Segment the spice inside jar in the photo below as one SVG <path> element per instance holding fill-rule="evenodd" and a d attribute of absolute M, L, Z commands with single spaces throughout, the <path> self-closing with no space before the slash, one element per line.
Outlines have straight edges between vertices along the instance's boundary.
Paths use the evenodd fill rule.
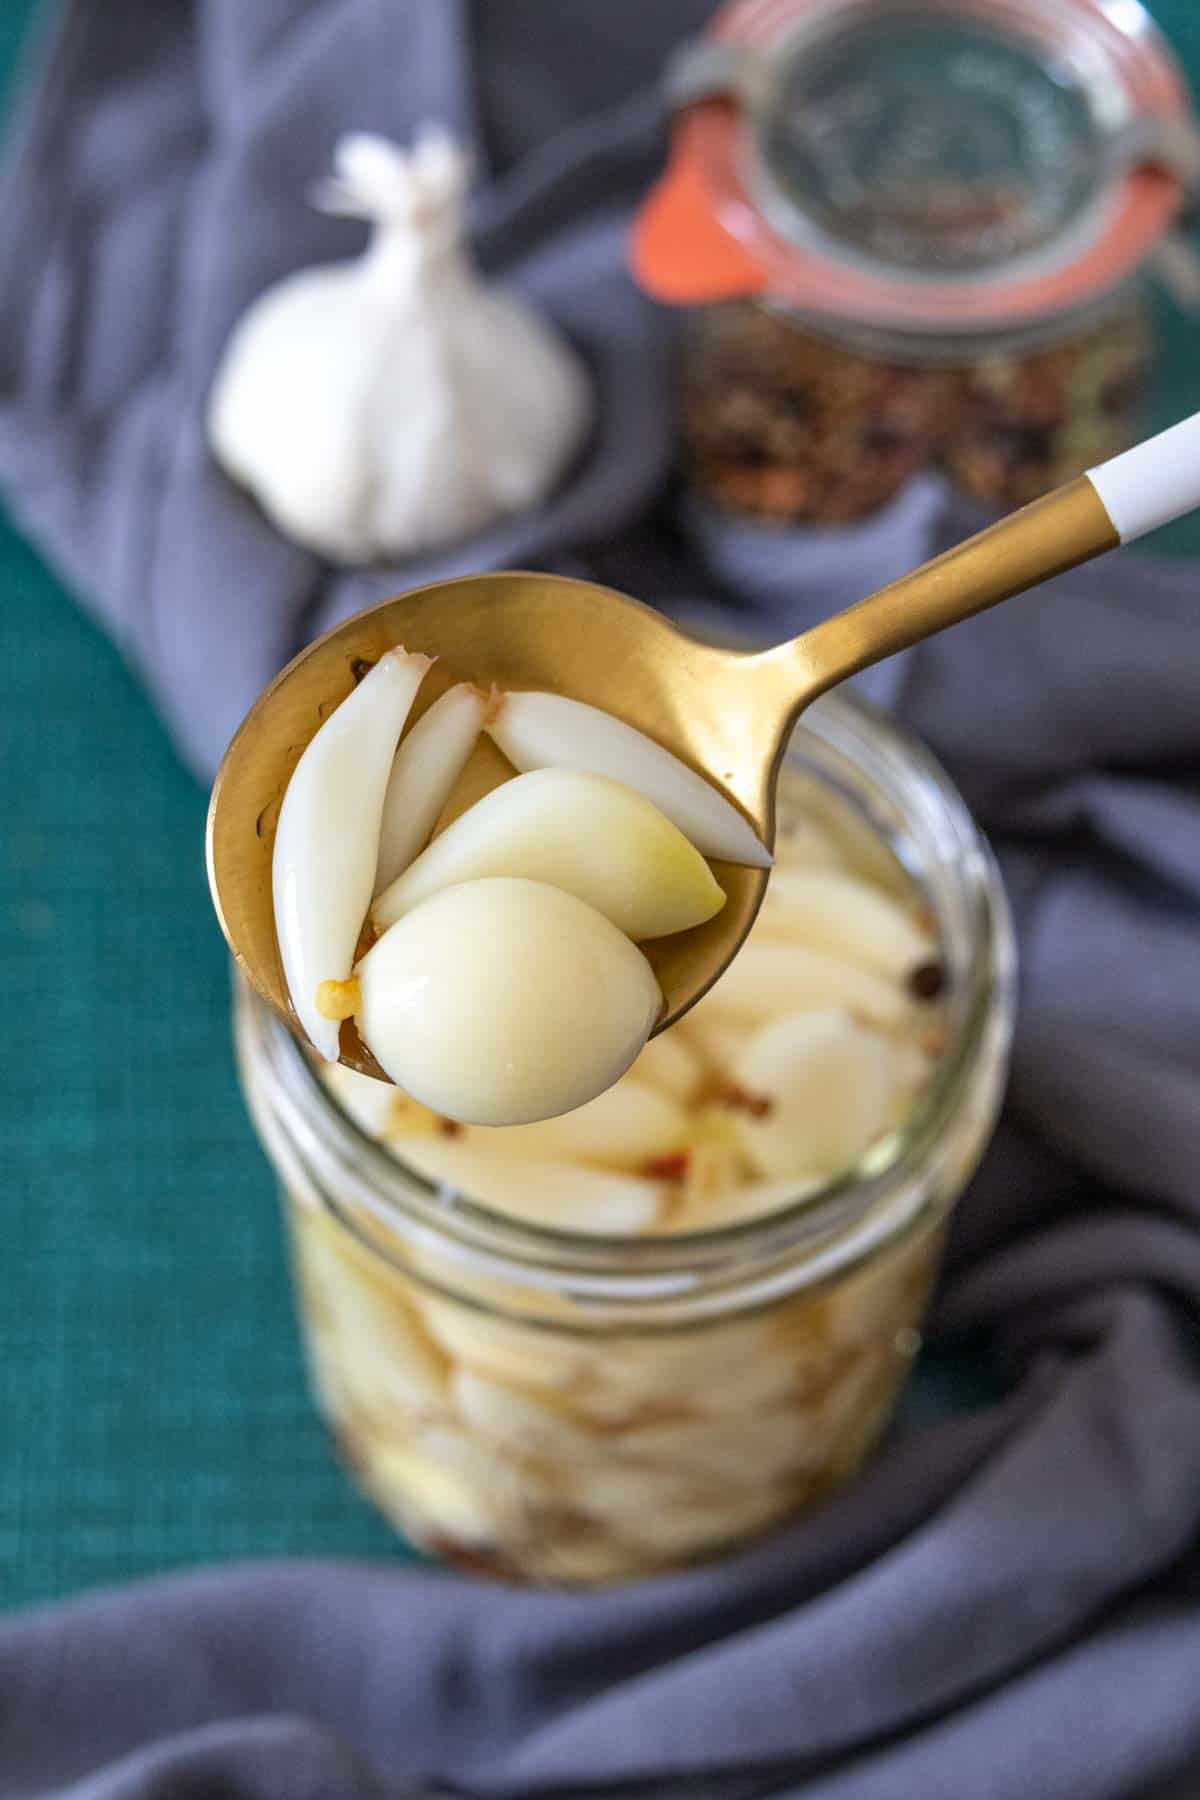
<path fill-rule="evenodd" d="M 1151 335 L 1144 302 L 1131 296 L 1118 311 L 1081 332 L 1032 350 L 996 347 L 957 363 L 923 363 L 870 355 L 830 341 L 762 303 L 748 299 L 700 309 L 685 322 L 680 381 L 682 459 L 685 476 L 699 493 L 726 509 L 768 522 L 849 522 L 884 506 L 920 469 L 942 468 L 961 489 L 983 502 L 1010 509 L 1023 504 L 1124 449 L 1134 437 L 1150 363 Z"/>

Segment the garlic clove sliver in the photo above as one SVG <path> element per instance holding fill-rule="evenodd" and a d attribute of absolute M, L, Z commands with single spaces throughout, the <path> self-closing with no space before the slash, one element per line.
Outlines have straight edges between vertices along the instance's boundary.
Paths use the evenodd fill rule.
<path fill-rule="evenodd" d="M 623 1074 L 647 1040 L 663 1004 L 653 969 L 636 946 L 594 908 L 556 887 L 524 879 L 487 878 L 444 889 L 390 927 L 357 966 L 362 998 L 356 1020 L 364 1040 L 395 1083 L 445 1117 L 465 1123 L 508 1126 L 563 1113 L 595 1097 Z"/>
<path fill-rule="evenodd" d="M 427 843 L 439 815 L 478 738 L 489 701 L 471 683 L 459 683 L 437 700 L 404 737 L 396 754 L 384 801 L 375 886 L 377 894 L 403 873 Z"/>
<path fill-rule="evenodd" d="M 617 1236 L 637 1234 L 651 1227 L 663 1204 L 663 1185 L 648 1179 L 539 1158 L 494 1155 L 451 1137 L 409 1139 L 397 1152 L 428 1180 L 462 1196 L 531 1224 L 564 1231 Z"/>
<path fill-rule="evenodd" d="M 338 1059 L 339 1024 L 319 1011 L 316 995 L 322 982 L 347 980 L 373 889 L 383 802 L 396 745 L 413 700 L 432 659 L 398 649 L 387 652 L 317 731 L 296 765 L 284 795 L 274 844 L 272 878 L 276 929 L 286 980 L 297 1016 L 314 1045 L 328 1061 Z"/>
<path fill-rule="evenodd" d="M 847 873 L 780 867 L 773 872 L 757 923 L 762 935 L 799 939 L 816 950 L 828 950 L 899 981 L 932 954 L 932 942 L 897 901 L 877 887 Z"/>
<path fill-rule="evenodd" d="M 633 940 L 656 937 L 689 928 L 714 916 L 726 898 L 703 857 L 655 805 L 629 786 L 592 773 L 549 767 L 528 772 L 498 786 L 445 829 L 375 901 L 373 919 L 383 930 L 440 890 L 486 877 L 516 877 L 556 886 L 596 909 Z"/>
<path fill-rule="evenodd" d="M 795 1179 L 795 1170 L 834 1177 L 851 1169 L 874 1140 L 887 1128 L 898 1075 L 893 1049 L 881 1036 L 858 1025 L 843 1011 L 831 1008 L 775 1018 L 748 1042 L 733 1071 L 739 1086 L 768 1103 L 761 1115 L 743 1110 L 736 1115 L 739 1138 L 745 1156 L 765 1177 Z"/>
<path fill-rule="evenodd" d="M 472 1127 L 466 1141 L 486 1153 L 545 1157 L 618 1169 L 635 1170 L 647 1161 L 677 1151 L 687 1140 L 689 1128 L 687 1116 L 678 1104 L 629 1074 L 585 1105 L 563 1115 L 531 1124 L 500 1128 Z"/>
<path fill-rule="evenodd" d="M 526 691 L 505 694 L 487 729 L 509 760 L 521 771 L 553 767 L 578 770 L 606 776 L 644 794 L 704 856 L 757 867 L 769 867 L 773 859 L 746 818 L 713 785 L 647 736 L 610 714 L 579 701 L 550 693 Z"/>
<path fill-rule="evenodd" d="M 727 1015 L 732 1019 L 750 1024 L 808 1008 L 838 1007 L 883 1029 L 894 1030 L 903 1026 L 909 1015 L 908 1001 L 898 984 L 843 958 L 793 942 L 768 941 L 762 936 L 745 944 L 704 1000 L 705 1014 Z"/>

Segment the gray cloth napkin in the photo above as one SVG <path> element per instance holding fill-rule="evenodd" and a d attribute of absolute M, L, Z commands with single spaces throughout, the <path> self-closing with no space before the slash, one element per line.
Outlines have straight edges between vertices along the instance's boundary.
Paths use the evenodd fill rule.
<path fill-rule="evenodd" d="M 1006 1381 L 1004 1400 L 897 1434 L 852 1487 L 811 1518 L 723 1565 L 588 1596 L 507 1590 L 448 1575 L 342 1564 L 219 1569 L 11 1617 L 0 1625 L 0 1795 L 125 1800 L 207 1794 L 254 1800 L 394 1800 L 422 1789 L 488 1795 L 793 1795 L 822 1800 L 1104 1800 L 1200 1789 L 1200 853 L 1200 599 L 1194 567 L 1122 557 L 1073 575 L 910 653 L 882 676 L 896 706 L 948 763 L 1000 848 L 1022 938 L 1023 988 L 1010 1108 L 958 1220 L 933 1330 L 988 1345 Z M 784 633 L 970 528 L 932 481 L 918 484 L 866 532 L 772 534 L 733 528 L 668 494 L 670 356 L 664 320 L 634 294 L 621 266 L 629 210 L 661 156 L 661 125 L 648 86 L 669 44 L 708 12 L 703 0 L 620 0 L 569 8 L 538 0 L 136 0 L 101 8 L 73 5 L 10 149 L 0 218 L 0 481 L 19 517 L 140 665 L 186 755 L 207 770 L 260 684 L 305 637 L 375 595 L 457 568 L 530 561 L 590 573 L 691 616 L 704 604 L 747 628 Z M 484 261 L 550 309 L 590 358 L 602 401 L 596 440 L 570 484 L 540 511 L 420 563 L 338 575 L 279 538 L 207 459 L 199 421 L 206 388 L 228 327 L 262 285 L 298 263 L 350 252 L 355 229 L 309 212 L 302 197 L 344 127 L 405 134 L 430 114 L 469 135 L 481 170 L 475 234 Z"/>

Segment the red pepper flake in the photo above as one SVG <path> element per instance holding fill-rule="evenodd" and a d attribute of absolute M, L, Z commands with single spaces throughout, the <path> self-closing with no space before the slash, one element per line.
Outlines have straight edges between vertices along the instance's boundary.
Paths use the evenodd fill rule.
<path fill-rule="evenodd" d="M 648 1159 L 643 1168 L 643 1172 L 646 1177 L 665 1181 L 682 1182 L 688 1174 L 691 1163 L 691 1152 L 685 1150 Z"/>

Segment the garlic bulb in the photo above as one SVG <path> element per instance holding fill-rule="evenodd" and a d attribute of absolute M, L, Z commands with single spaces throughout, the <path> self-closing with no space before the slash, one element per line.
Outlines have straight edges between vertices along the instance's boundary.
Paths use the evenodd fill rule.
<path fill-rule="evenodd" d="M 323 209 L 369 219 L 374 229 L 365 253 L 353 261 L 300 271 L 268 290 L 252 304 L 230 337 L 209 398 L 208 429 L 213 454 L 286 535 L 338 562 L 357 563 L 404 554 L 461 537 L 503 514 L 532 506 L 547 494 L 580 444 L 591 417 L 591 391 L 579 358 L 523 303 L 482 283 L 462 243 L 466 157 L 446 130 L 427 124 L 408 153 L 381 137 L 361 133 L 342 138 L 335 151 L 336 176 L 317 191 Z"/>

